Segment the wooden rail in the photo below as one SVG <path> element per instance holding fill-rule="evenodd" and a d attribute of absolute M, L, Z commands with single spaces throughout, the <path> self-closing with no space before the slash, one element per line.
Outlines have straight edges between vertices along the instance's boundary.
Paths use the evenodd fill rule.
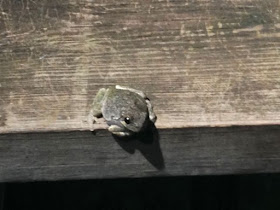
<path fill-rule="evenodd" d="M 79 178 L 165 175 L 279 172 L 280 124 L 280 8 L 279 0 L 187 1 L 142 1 L 138 0 L 126 1 L 113 0 L 103 1 L 41 1 L 37 0 L 11 1 L 5 0 L 0 3 L 0 180 L 23 180 Z M 156 126 L 159 130 L 159 141 L 153 139 L 152 144 L 157 144 L 158 160 L 146 161 L 153 153 L 142 156 L 138 154 L 131 155 L 106 132 L 96 136 L 89 132 L 89 125 L 86 120 L 93 98 L 99 88 L 115 84 L 124 85 L 143 90 L 153 102 L 158 119 Z M 152 145 L 134 141 L 137 146 L 153 151 Z M 95 124 L 96 129 L 106 129 L 105 123 Z M 229 126 L 238 126 L 233 128 L 222 128 Z M 152 161 L 160 161 L 159 166 Z"/>

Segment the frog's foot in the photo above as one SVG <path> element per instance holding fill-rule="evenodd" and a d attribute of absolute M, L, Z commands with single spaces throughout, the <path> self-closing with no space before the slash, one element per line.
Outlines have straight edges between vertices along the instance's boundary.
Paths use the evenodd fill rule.
<path fill-rule="evenodd" d="M 86 115 L 82 121 L 83 124 L 87 124 L 90 131 L 94 131 L 94 127 L 93 125 L 95 122 L 94 115 L 93 117 L 92 111 L 91 109 L 89 113 L 87 116 Z"/>
<path fill-rule="evenodd" d="M 155 123 L 157 119 L 157 117 L 154 112 L 153 109 L 153 107 L 149 99 L 146 99 L 146 102 L 149 114 L 149 118 L 151 122 Z"/>
<path fill-rule="evenodd" d="M 120 137 L 126 137 L 132 135 L 130 133 L 126 132 L 112 132 L 112 134 Z"/>
<path fill-rule="evenodd" d="M 101 88 L 96 95 L 96 96 L 93 101 L 92 107 L 92 111 L 91 111 L 93 115 L 93 116 L 98 118 L 102 117 L 102 111 L 101 111 L 103 103 L 104 97 L 107 91 L 105 88 Z"/>
<path fill-rule="evenodd" d="M 110 126 L 109 126 L 108 130 L 114 135 L 122 137 L 126 136 L 130 136 L 131 134 L 131 132 L 127 131 L 126 132 L 123 128 L 116 125 L 112 125 Z"/>

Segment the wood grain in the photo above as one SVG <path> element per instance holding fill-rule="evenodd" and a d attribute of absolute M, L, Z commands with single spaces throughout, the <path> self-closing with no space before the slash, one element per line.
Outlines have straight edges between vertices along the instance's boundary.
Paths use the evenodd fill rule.
<path fill-rule="evenodd" d="M 280 2 L 276 0 L 234 0 L 174 1 L 106 0 L 89 1 L 29 0 L 16 1 L 2 0 L 0 4 L 0 175 L 0 181 L 77 179 L 113 177 L 131 177 L 181 175 L 280 172 L 279 141 L 280 133 L 279 126 L 271 126 L 280 124 Z M 115 84 L 125 85 L 145 91 L 153 103 L 158 119 L 156 126 L 159 130 L 153 141 L 137 140 L 126 142 L 115 140 L 105 130 L 95 136 L 89 131 L 90 125 L 86 121 L 93 98 L 99 88 Z M 254 127 L 213 128 L 212 127 L 251 125 Z M 101 122 L 94 125 L 95 129 L 105 128 L 106 124 Z M 204 126 L 209 128 L 187 128 Z M 272 125 L 266 127 L 255 125 Z"/>
<path fill-rule="evenodd" d="M 203 128 L 176 129 L 159 130 L 160 139 L 152 142 L 135 140 L 127 141 L 117 141 L 106 131 L 98 131 L 95 135 L 90 132 L 69 132 L 17 134 L 0 134 L 0 182 L 15 181 L 54 180 L 129 177 L 161 176 L 229 174 L 268 173 L 280 171 L 280 140 L 280 126 L 260 127 Z"/>
<path fill-rule="evenodd" d="M 0 2 L 0 133 L 44 131 L 62 131 L 89 130 L 88 124 L 84 122 L 95 94 L 99 88 L 115 84 L 126 85 L 145 91 L 152 101 L 158 116 L 157 127 L 165 129 L 204 126 L 250 125 L 280 124 L 280 53 L 280 4 L 278 0 L 263 0 L 171 1 L 142 1 L 138 0 L 126 1 L 121 0 L 95 1 L 84 1 L 31 0 L 13 1 L 5 0 Z M 95 128 L 104 128 L 106 124 L 99 124 Z"/>

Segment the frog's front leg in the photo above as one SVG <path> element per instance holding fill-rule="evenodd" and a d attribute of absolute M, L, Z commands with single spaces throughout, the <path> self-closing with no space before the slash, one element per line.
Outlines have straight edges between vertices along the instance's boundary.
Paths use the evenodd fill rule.
<path fill-rule="evenodd" d="M 92 110 L 93 116 L 98 118 L 102 117 L 102 108 L 105 95 L 107 91 L 107 89 L 103 88 L 101 88 L 96 95 L 96 96 L 93 101 L 92 108 Z"/>
<path fill-rule="evenodd" d="M 151 120 L 154 124 L 155 123 L 157 118 L 153 110 L 153 107 L 149 99 L 147 98 L 146 97 L 146 102 L 149 114 L 149 115 L 150 122 Z"/>

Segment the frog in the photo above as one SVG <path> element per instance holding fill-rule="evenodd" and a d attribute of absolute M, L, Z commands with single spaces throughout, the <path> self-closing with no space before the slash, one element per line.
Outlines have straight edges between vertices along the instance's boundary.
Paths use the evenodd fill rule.
<path fill-rule="evenodd" d="M 92 106 L 92 113 L 94 117 L 99 118 L 103 117 L 108 125 L 108 130 L 114 135 L 120 137 L 130 137 L 138 133 L 145 131 L 150 123 L 155 123 L 157 118 L 153 110 L 153 107 L 149 99 L 144 92 L 128 87 L 117 85 L 107 88 L 101 88 L 97 93 L 93 101 Z"/>

